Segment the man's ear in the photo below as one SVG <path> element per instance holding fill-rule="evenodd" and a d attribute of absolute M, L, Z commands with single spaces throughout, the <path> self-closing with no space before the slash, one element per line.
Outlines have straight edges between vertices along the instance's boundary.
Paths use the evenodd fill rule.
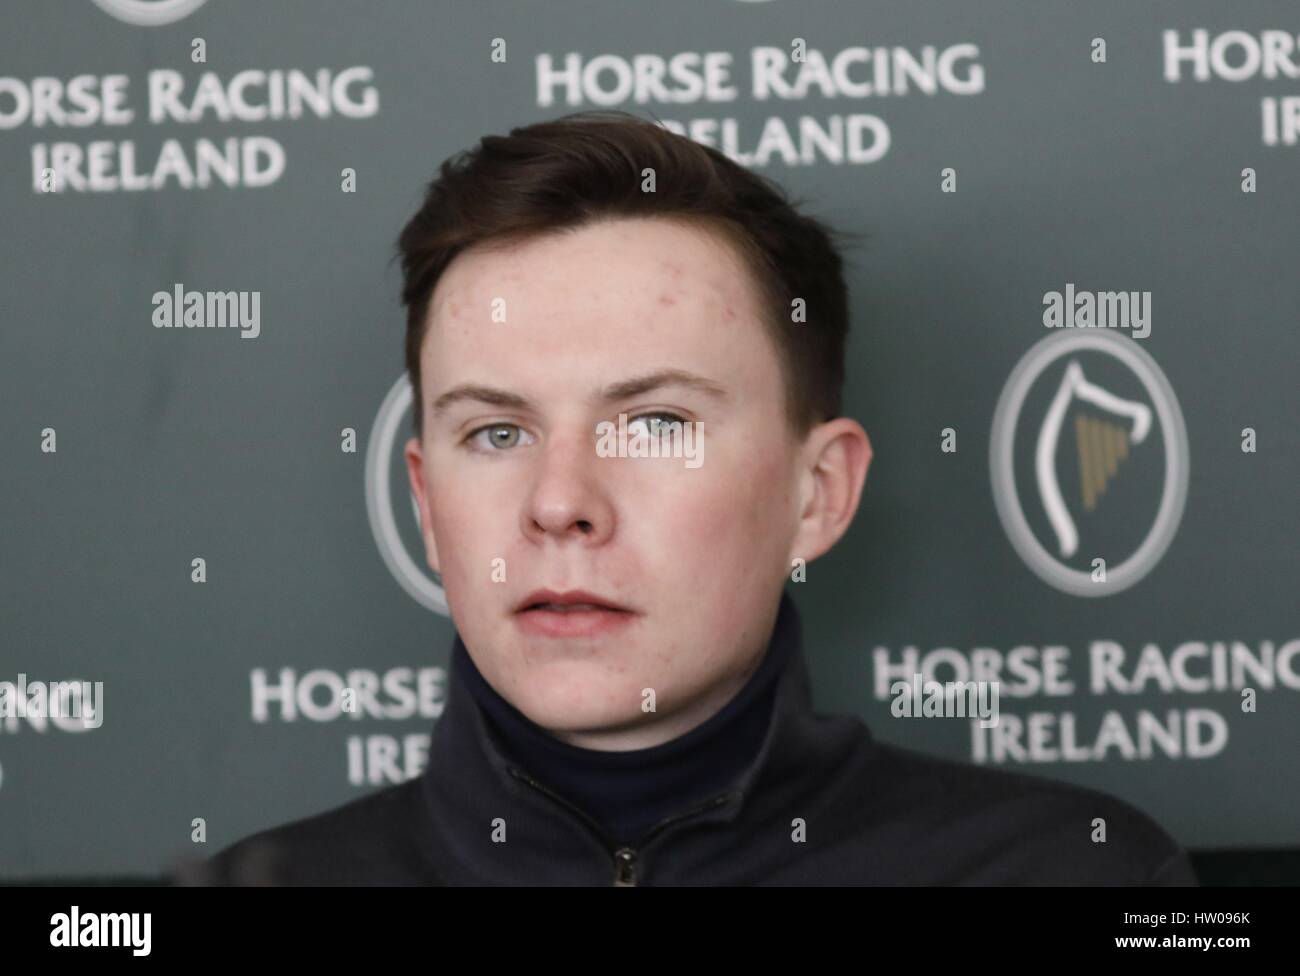
<path fill-rule="evenodd" d="M 800 487 L 800 512 L 792 547 L 787 563 L 796 556 L 810 562 L 829 550 L 846 532 L 856 513 L 873 452 L 868 435 L 862 426 L 850 418 L 840 417 L 814 427 L 809 433 L 800 452 L 798 483 Z"/>
<path fill-rule="evenodd" d="M 440 574 L 436 540 L 433 532 L 428 489 L 424 476 L 422 448 L 419 439 L 413 437 L 407 443 L 404 450 L 411 490 L 416 500 L 419 512 L 421 534 L 426 552 L 426 561 L 430 569 L 436 574 Z"/>

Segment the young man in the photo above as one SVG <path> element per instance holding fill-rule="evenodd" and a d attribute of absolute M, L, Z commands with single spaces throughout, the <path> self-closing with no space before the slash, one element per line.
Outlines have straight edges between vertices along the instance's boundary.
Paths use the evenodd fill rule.
<path fill-rule="evenodd" d="M 408 314 L 406 363 L 416 396 L 416 434 L 405 450 L 429 565 L 442 579 L 455 628 L 448 699 L 422 776 L 330 811 L 248 837 L 209 861 L 210 881 L 245 883 L 464 884 L 1195 883 L 1184 853 L 1150 818 L 1108 795 L 1027 776 L 948 762 L 876 742 L 858 718 L 813 713 L 798 614 L 784 587 L 798 561 L 812 562 L 838 542 L 855 516 L 872 452 L 864 429 L 840 413 L 848 314 L 840 257 L 827 228 L 795 211 L 779 189 L 713 150 L 623 113 L 588 113 L 514 130 L 446 162 L 400 239 Z M 1105 843 L 1094 842 L 1097 817 L 1106 821 Z"/>

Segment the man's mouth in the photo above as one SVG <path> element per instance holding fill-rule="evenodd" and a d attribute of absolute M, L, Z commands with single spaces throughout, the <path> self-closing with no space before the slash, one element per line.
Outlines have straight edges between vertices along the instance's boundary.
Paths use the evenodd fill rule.
<path fill-rule="evenodd" d="M 638 616 L 638 611 L 601 596 L 584 591 L 570 591 L 562 593 L 544 590 L 529 595 L 517 605 L 514 614 L 519 626 L 526 632 L 534 636 L 553 638 L 594 637 L 612 632 L 625 626 Z"/>
<path fill-rule="evenodd" d="M 615 608 L 599 604 L 585 603 L 566 604 L 548 602 L 532 604 L 524 610 L 547 610 L 564 613 L 583 611 L 591 611 L 600 610 L 615 611 Z"/>
<path fill-rule="evenodd" d="M 516 612 L 525 612 L 539 610 L 562 613 L 605 611 L 627 613 L 633 612 L 628 608 L 613 601 L 585 591 L 570 591 L 562 593 L 546 590 L 531 593 L 516 608 Z"/>

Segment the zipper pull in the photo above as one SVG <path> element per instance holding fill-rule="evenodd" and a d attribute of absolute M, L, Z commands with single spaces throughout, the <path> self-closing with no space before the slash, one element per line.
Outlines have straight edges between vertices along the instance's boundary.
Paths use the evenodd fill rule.
<path fill-rule="evenodd" d="M 614 852 L 615 870 L 614 886 L 637 886 L 637 852 L 631 847 L 622 847 Z"/>

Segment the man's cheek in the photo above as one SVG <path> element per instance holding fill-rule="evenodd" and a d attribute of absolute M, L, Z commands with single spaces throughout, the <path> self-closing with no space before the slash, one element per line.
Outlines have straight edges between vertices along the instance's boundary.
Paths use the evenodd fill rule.
<path fill-rule="evenodd" d="M 725 510 L 718 523 L 718 533 L 713 540 L 718 552 L 731 555 L 730 569 L 737 573 L 754 573 L 770 567 L 769 560 L 784 558 L 784 547 L 788 541 L 790 504 L 783 485 L 784 471 L 775 470 L 752 472 L 741 490 L 731 491 L 725 501 Z"/>
<path fill-rule="evenodd" d="M 720 570 L 743 566 L 754 546 L 753 539 L 764 530 L 752 500 L 746 491 L 730 480 L 716 483 L 702 484 L 684 493 L 673 507 L 679 514 L 675 535 L 678 545 L 687 550 L 681 555 L 688 561 L 704 561 Z"/>
<path fill-rule="evenodd" d="M 476 559 L 475 545 L 483 545 L 489 541 L 477 530 L 473 512 L 458 508 L 443 508 L 435 509 L 433 515 L 434 533 L 444 580 L 449 578 L 462 579 L 470 575 L 469 567 Z"/>

